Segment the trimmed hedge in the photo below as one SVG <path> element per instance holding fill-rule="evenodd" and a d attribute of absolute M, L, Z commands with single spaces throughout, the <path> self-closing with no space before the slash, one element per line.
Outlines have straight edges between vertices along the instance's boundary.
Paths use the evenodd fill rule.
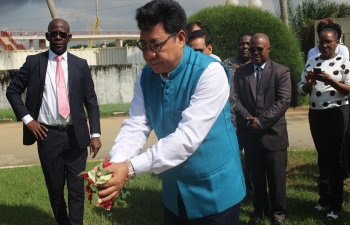
<path fill-rule="evenodd" d="M 211 37 L 213 45 L 213 53 L 217 55 L 223 60 L 237 55 L 237 40 L 240 34 L 249 32 L 252 33 L 263 33 L 268 34 L 272 48 L 269 55 L 270 59 L 291 69 L 292 91 L 292 97 L 291 106 L 295 107 L 304 104 L 305 98 L 297 94 L 297 84 L 300 80 L 300 77 L 305 64 L 302 54 L 299 42 L 292 32 L 280 19 L 269 12 L 259 9 L 245 6 L 225 5 L 218 6 L 205 8 L 188 17 L 188 22 L 192 22 L 199 21 L 203 23 L 208 31 Z"/>

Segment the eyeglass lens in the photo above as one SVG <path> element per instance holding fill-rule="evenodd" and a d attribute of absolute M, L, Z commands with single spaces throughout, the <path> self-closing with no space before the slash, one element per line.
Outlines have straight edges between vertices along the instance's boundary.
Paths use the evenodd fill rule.
<path fill-rule="evenodd" d="M 176 35 L 177 32 L 174 33 L 170 35 L 159 43 L 155 44 L 143 45 L 140 39 L 137 43 L 137 47 L 138 45 L 139 49 L 145 52 L 149 49 L 154 52 L 156 52 L 160 51 L 160 50 L 167 41 L 170 38 Z"/>
<path fill-rule="evenodd" d="M 330 40 L 325 40 L 327 41 L 319 41 L 319 45 L 321 46 L 326 45 L 328 46 L 332 44 L 334 42 Z"/>
<path fill-rule="evenodd" d="M 248 50 L 252 53 L 256 51 L 261 52 L 265 49 L 262 47 L 249 47 L 249 49 Z"/>
<path fill-rule="evenodd" d="M 64 32 L 57 31 L 53 31 L 51 32 L 47 32 L 50 34 L 51 38 L 53 38 L 57 37 L 58 34 L 61 38 L 66 38 L 68 35 L 68 33 Z"/>

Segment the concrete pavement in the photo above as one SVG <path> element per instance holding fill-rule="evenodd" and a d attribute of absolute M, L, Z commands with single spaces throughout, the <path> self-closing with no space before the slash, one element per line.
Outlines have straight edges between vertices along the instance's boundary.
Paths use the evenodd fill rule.
<path fill-rule="evenodd" d="M 36 144 L 29 146 L 22 146 L 22 122 L 13 122 L 11 123 L 6 123 L 0 124 L 0 141 L 1 145 L 0 152 L 0 168 L 6 167 L 31 165 L 35 164 L 39 164 L 39 160 L 37 152 L 37 148 Z M 286 114 L 287 122 L 287 127 L 289 135 L 290 144 L 290 148 L 307 149 L 314 149 L 314 144 L 310 132 L 307 115 L 308 111 L 307 112 L 308 107 L 299 107 L 295 110 L 293 109 L 289 109 Z M 101 118 L 101 127 L 102 133 L 101 137 L 102 147 L 95 159 L 102 160 L 108 155 L 110 149 L 113 145 L 116 136 L 120 129 L 121 123 L 126 117 L 113 117 L 109 118 Z M 149 147 L 158 140 L 152 132 L 145 146 L 145 148 Z M 91 161 L 91 156 L 87 159 Z"/>

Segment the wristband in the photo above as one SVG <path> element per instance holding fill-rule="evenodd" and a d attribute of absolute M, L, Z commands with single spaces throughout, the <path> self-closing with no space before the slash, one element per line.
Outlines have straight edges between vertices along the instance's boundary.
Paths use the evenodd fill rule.
<path fill-rule="evenodd" d="M 125 161 L 126 165 L 127 163 L 128 171 L 128 175 L 127 179 L 128 181 L 132 181 L 135 177 L 136 176 L 134 168 L 130 160 L 128 159 L 126 160 Z"/>

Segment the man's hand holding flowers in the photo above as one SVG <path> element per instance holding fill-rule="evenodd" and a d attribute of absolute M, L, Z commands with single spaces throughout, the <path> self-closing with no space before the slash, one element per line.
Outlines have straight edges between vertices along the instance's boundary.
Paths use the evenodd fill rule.
<path fill-rule="evenodd" d="M 118 198 L 117 205 L 124 205 L 126 204 L 124 200 L 129 193 L 128 191 L 122 191 L 128 177 L 128 167 L 125 162 L 119 163 L 111 163 L 108 161 L 108 157 L 106 157 L 103 163 L 101 163 L 88 172 L 82 171 L 78 176 L 86 179 L 87 181 L 86 191 L 88 198 L 91 204 L 92 199 L 92 195 L 98 191 L 99 198 L 97 202 L 96 206 L 103 206 L 106 210 L 110 210 L 113 206 L 114 200 Z M 92 187 L 95 186 L 95 188 Z"/>
<path fill-rule="evenodd" d="M 112 163 L 101 171 L 102 172 L 106 170 L 113 174 L 113 176 L 106 183 L 102 184 L 98 184 L 94 185 L 99 189 L 98 195 L 102 202 L 107 202 L 112 201 L 118 197 L 127 180 L 128 176 L 128 167 L 126 163 L 125 162 L 122 162 L 118 163 Z"/>

